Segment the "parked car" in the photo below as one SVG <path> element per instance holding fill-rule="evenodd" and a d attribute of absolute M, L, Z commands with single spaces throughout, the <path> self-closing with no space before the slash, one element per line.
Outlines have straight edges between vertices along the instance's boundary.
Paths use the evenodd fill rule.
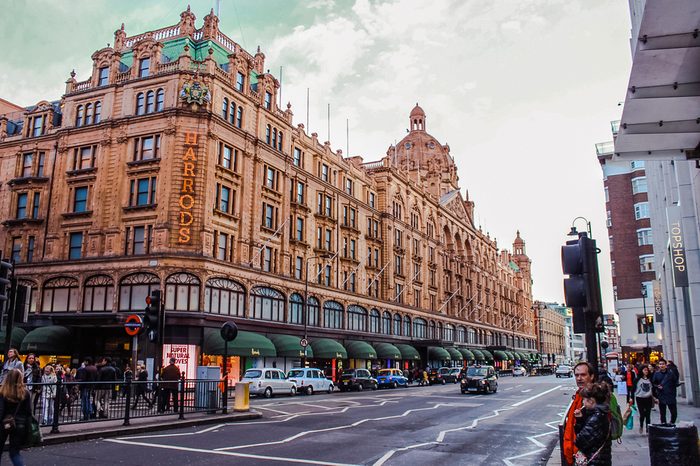
<path fill-rule="evenodd" d="M 251 395 L 261 395 L 267 398 L 271 398 L 274 394 L 288 394 L 294 396 L 297 392 L 297 387 L 295 383 L 286 378 L 284 372 L 275 368 L 253 368 L 247 370 L 239 383 L 249 383 L 249 390 Z"/>
<path fill-rule="evenodd" d="M 517 367 L 513 367 L 512 372 L 513 377 L 520 376 L 526 376 L 527 372 L 527 370 L 522 366 L 515 366 Z"/>
<path fill-rule="evenodd" d="M 311 395 L 315 392 L 323 392 L 332 393 L 334 389 L 334 383 L 326 377 L 322 370 L 315 368 L 294 368 L 288 371 L 287 378 L 296 384 L 297 390 L 301 393 Z"/>
<path fill-rule="evenodd" d="M 396 388 L 400 386 L 408 388 L 408 379 L 404 375 L 402 371 L 398 369 L 381 369 L 378 374 L 376 378 L 379 388 L 386 387 Z"/>
<path fill-rule="evenodd" d="M 448 374 L 448 378 L 450 378 L 454 377 L 453 383 L 457 383 L 461 380 L 462 376 L 463 373 L 462 368 L 452 368 Z"/>
<path fill-rule="evenodd" d="M 457 379 L 459 372 L 458 368 L 456 373 L 452 372 L 452 369 L 447 367 L 442 367 L 440 368 L 432 368 L 429 372 L 428 376 L 428 380 L 430 385 L 437 384 L 444 384 L 448 382 L 454 383 Z"/>
<path fill-rule="evenodd" d="M 555 374 L 557 378 L 566 376 L 567 377 L 572 377 L 573 375 L 573 371 L 571 367 L 572 366 L 565 365 L 561 365 L 556 368 Z"/>
<path fill-rule="evenodd" d="M 342 392 L 354 389 L 360 391 L 364 389 L 369 389 L 376 390 L 378 387 L 378 383 L 376 379 L 371 376 L 369 370 L 365 369 L 348 369 L 343 371 L 340 378 L 339 387 L 340 391 Z"/>
<path fill-rule="evenodd" d="M 496 393 L 498 388 L 498 378 L 494 369 L 492 366 L 472 366 L 467 369 L 466 376 L 461 380 L 460 389 L 462 394 L 478 392 L 491 393 Z"/>

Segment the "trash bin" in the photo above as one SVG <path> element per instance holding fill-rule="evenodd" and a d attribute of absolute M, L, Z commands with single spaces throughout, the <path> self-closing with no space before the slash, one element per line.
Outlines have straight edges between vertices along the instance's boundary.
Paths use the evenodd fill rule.
<path fill-rule="evenodd" d="M 696 466 L 700 464 L 700 455 L 698 449 L 698 434 L 697 427 L 691 424 L 684 425 L 654 424 L 649 427 L 649 444 L 650 460 L 651 466 L 666 466 L 670 465 L 679 466 Z"/>
<path fill-rule="evenodd" d="M 235 390 L 234 411 L 239 412 L 249 411 L 249 383 L 239 383 L 241 382 L 235 384 Z"/>

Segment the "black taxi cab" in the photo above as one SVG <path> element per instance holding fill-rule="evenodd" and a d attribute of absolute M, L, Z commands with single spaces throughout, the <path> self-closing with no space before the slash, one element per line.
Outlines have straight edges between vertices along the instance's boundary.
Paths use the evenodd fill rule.
<path fill-rule="evenodd" d="M 461 394 L 470 393 L 496 393 L 498 388 L 498 379 L 494 366 L 478 365 L 476 366 L 470 366 L 467 370 L 465 375 L 462 379 L 460 385 Z"/>

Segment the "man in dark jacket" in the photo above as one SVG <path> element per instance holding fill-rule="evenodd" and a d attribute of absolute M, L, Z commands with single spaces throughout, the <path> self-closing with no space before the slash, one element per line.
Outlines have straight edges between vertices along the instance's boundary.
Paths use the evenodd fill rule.
<path fill-rule="evenodd" d="M 97 387 L 95 399 L 99 418 L 108 418 L 112 392 L 117 379 L 115 370 L 111 363 L 111 358 L 105 357 L 100 362 L 98 366 L 98 381 L 100 382 Z"/>
<path fill-rule="evenodd" d="M 98 378 L 98 370 L 94 365 L 91 358 L 85 358 L 83 365 L 78 370 L 76 374 L 76 382 L 83 382 L 79 384 L 81 400 L 81 406 L 83 414 L 83 420 L 88 420 L 96 415 L 94 414 L 91 397 L 94 389 L 93 384 Z"/>
<path fill-rule="evenodd" d="M 158 411 L 163 412 L 169 409 L 170 399 L 171 395 L 173 398 L 174 413 L 178 411 L 178 382 L 180 378 L 180 368 L 175 364 L 176 360 L 175 358 L 170 358 L 169 365 L 163 368 L 161 375 L 161 397 Z"/>
<path fill-rule="evenodd" d="M 656 397 L 659 402 L 660 419 L 662 424 L 666 424 L 666 408 L 668 408 L 671 414 L 671 424 L 675 424 L 677 417 L 676 390 L 678 380 L 674 372 L 668 369 L 666 360 L 661 357 L 658 361 L 659 371 L 655 373 L 652 378 L 652 384 L 656 393 Z"/>

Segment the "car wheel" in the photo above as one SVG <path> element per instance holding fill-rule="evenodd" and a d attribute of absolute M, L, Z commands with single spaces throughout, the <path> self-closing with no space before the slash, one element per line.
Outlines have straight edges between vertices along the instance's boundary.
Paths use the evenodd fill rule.
<path fill-rule="evenodd" d="M 392 384 L 392 388 L 394 388 L 394 389 L 398 387 L 398 384 L 395 380 Z"/>
<path fill-rule="evenodd" d="M 445 385 L 446 382 L 444 378 L 443 378 L 441 382 L 442 385 Z"/>
<path fill-rule="evenodd" d="M 374 383 L 376 384 L 373 384 L 372 389 L 373 390 L 377 390 L 378 388 L 378 384 Z"/>
<path fill-rule="evenodd" d="M 490 394 L 491 391 L 490 387 L 491 386 L 487 384 L 484 390 L 486 394 Z"/>
<path fill-rule="evenodd" d="M 357 390 L 359 391 L 363 391 L 364 387 L 361 382 L 359 385 L 358 383 Z"/>
<path fill-rule="evenodd" d="M 290 392 L 290 396 L 295 396 L 297 394 L 297 390 L 296 387 L 291 387 Z"/>
<path fill-rule="evenodd" d="M 493 391 L 492 393 L 495 393 L 493 394 L 497 393 L 498 387 L 496 386 Z"/>
<path fill-rule="evenodd" d="M 461 390 L 461 393 L 464 394 L 467 392 L 465 390 Z"/>
<path fill-rule="evenodd" d="M 273 396 L 273 392 L 271 388 L 272 387 L 267 387 L 264 392 L 264 397 L 266 398 L 270 398 Z"/>
<path fill-rule="evenodd" d="M 312 386 L 310 385 L 306 387 L 305 392 L 308 395 L 313 395 L 314 391 Z"/>
<path fill-rule="evenodd" d="M 329 386 L 327 390 L 327 394 L 328 392 L 329 394 L 333 393 L 334 389 L 334 388 L 333 384 L 329 384 Z"/>

